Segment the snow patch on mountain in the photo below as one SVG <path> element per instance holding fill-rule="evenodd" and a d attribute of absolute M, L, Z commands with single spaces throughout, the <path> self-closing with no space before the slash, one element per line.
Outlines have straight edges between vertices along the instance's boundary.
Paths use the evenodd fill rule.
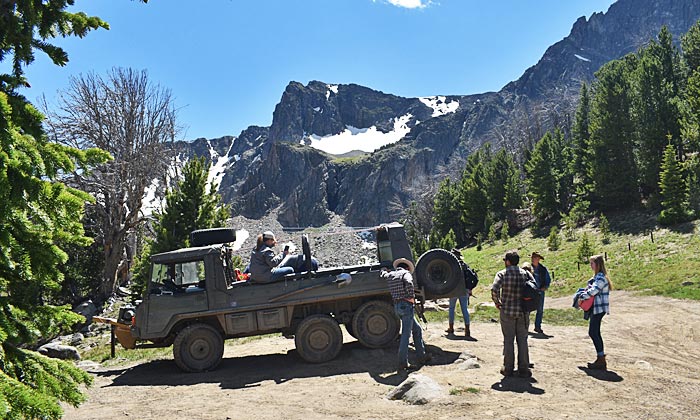
<path fill-rule="evenodd" d="M 141 213 L 144 217 L 150 217 L 154 212 L 163 209 L 165 190 L 178 180 L 178 174 L 187 162 L 187 159 L 182 159 L 180 155 L 176 155 L 172 160 L 168 168 L 166 175 L 166 185 L 161 187 L 161 179 L 157 178 L 153 179 L 151 183 L 146 189 L 142 198 Z"/>
<path fill-rule="evenodd" d="M 209 169 L 207 180 L 207 188 L 211 190 L 211 186 L 215 184 L 219 188 L 226 170 L 228 169 L 230 160 L 229 155 L 235 141 L 235 138 L 229 147 L 229 148 L 224 156 L 219 156 L 218 154 L 211 145 L 210 141 L 207 142 L 210 154 L 210 158 L 212 163 Z"/>
<path fill-rule="evenodd" d="M 312 134 L 301 140 L 301 144 L 308 144 L 312 147 L 330 154 L 338 155 L 357 150 L 368 152 L 372 152 L 385 145 L 394 143 L 398 141 L 410 132 L 409 122 L 413 116 L 409 113 L 394 119 L 394 129 L 386 133 L 379 131 L 375 125 L 368 128 L 358 128 L 348 125 L 341 133 L 325 136 L 320 136 Z"/>
<path fill-rule="evenodd" d="M 423 104 L 433 109 L 432 117 L 438 117 L 447 114 L 456 112 L 459 107 L 459 101 L 455 100 L 451 100 L 448 102 L 446 96 L 432 96 L 430 97 L 424 97 L 418 98 Z"/>
<path fill-rule="evenodd" d="M 578 57 L 578 59 L 586 62 L 590 62 L 591 60 L 582 56 L 578 55 L 579 54 L 574 54 L 577 59 Z"/>

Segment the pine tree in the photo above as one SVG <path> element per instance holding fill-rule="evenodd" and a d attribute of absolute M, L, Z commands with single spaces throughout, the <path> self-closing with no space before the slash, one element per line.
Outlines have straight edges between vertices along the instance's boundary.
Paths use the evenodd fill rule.
<path fill-rule="evenodd" d="M 586 169 L 592 181 L 591 205 L 598 209 L 630 208 L 639 202 L 636 168 L 633 153 L 633 125 L 630 114 L 629 80 L 627 76 L 630 70 L 634 68 L 636 59 L 632 54 L 623 59 L 610 62 L 604 65 L 596 74 L 597 79 L 593 88 L 594 93 L 591 105 L 591 117 L 590 160 Z"/>
<path fill-rule="evenodd" d="M 582 235 L 577 251 L 577 257 L 579 262 L 583 263 L 588 262 L 589 259 L 593 254 L 592 246 L 589 239 L 588 235 L 585 231 Z"/>
<path fill-rule="evenodd" d="M 500 238 L 503 243 L 505 244 L 508 242 L 509 238 L 509 227 L 508 223 L 505 219 L 502 223 Z"/>
<path fill-rule="evenodd" d="M 466 171 L 460 183 L 459 191 L 460 219 L 462 225 L 469 236 L 473 237 L 478 233 L 484 233 L 486 226 L 486 221 L 488 209 L 487 196 L 485 191 L 484 170 L 483 166 L 479 161 L 468 174 Z"/>
<path fill-rule="evenodd" d="M 533 214 L 539 222 L 543 222 L 555 215 L 558 215 L 559 204 L 557 196 L 558 194 L 558 185 L 556 169 L 554 167 L 554 147 L 552 134 L 548 132 L 535 146 L 531 155 L 530 160 L 526 163 L 525 167 L 527 175 L 526 182 L 528 189 L 528 195 L 532 201 Z"/>
<path fill-rule="evenodd" d="M 550 232 L 548 237 L 547 240 L 548 249 L 551 251 L 555 251 L 559 249 L 561 242 L 561 241 L 559 237 L 559 230 L 557 226 L 553 226 L 550 228 Z"/>
<path fill-rule="evenodd" d="M 56 306 L 52 299 L 61 288 L 64 277 L 62 268 L 68 257 L 62 247 L 73 245 L 89 245 L 90 241 L 85 235 L 81 221 L 84 203 L 92 201 L 90 195 L 62 183 L 62 175 L 78 171 L 84 173 L 107 161 L 109 155 L 97 149 L 79 150 L 49 142 L 43 129 L 41 113 L 16 91 L 18 87 L 28 85 L 24 75 L 25 67 L 33 62 L 37 50 L 45 53 L 56 65 L 65 65 L 68 59 L 64 50 L 50 43 L 51 38 L 73 36 L 83 37 L 91 30 L 108 27 L 107 23 L 96 17 L 64 11 L 73 1 L 39 1 L 20 0 L 2 3 L 2 23 L 0 31 L 0 63 L 7 57 L 12 64 L 11 74 L 0 74 L 0 417 L 10 419 L 59 419 L 62 415 L 59 400 L 76 406 L 84 399 L 79 385 L 91 383 L 91 376 L 68 362 L 48 358 L 29 350 L 39 339 L 55 337 L 83 318 L 65 306 Z"/>
<path fill-rule="evenodd" d="M 632 77 L 634 90 L 632 115 L 635 115 L 635 134 L 637 141 L 636 149 L 641 190 L 646 196 L 658 193 L 658 179 L 663 152 L 669 138 L 678 148 L 678 154 L 682 153 L 680 146 L 680 110 L 678 106 L 680 61 L 680 55 L 673 43 L 672 36 L 665 26 L 658 35 L 658 42 L 653 40 L 648 47 L 640 51 L 635 70 Z"/>
<path fill-rule="evenodd" d="M 592 183 L 587 170 L 588 165 L 591 159 L 590 152 L 590 102 L 589 89 L 584 82 L 581 87 L 579 101 L 572 130 L 572 155 L 570 171 L 573 176 L 573 190 L 576 196 L 574 205 L 579 202 L 588 200 Z"/>
<path fill-rule="evenodd" d="M 602 243 L 607 245 L 610 241 L 610 234 L 611 234 L 609 221 L 608 221 L 607 217 L 603 214 L 601 214 L 599 221 L 599 229 L 601 233 L 602 239 Z"/>
<path fill-rule="evenodd" d="M 458 209 L 458 196 L 457 185 L 448 178 L 445 178 L 439 186 L 434 200 L 432 221 L 434 230 L 438 236 L 445 236 L 451 230 L 457 232 L 456 240 L 461 244 L 465 239 L 461 233 L 464 230 L 461 228 L 460 213 Z"/>
<path fill-rule="evenodd" d="M 683 58 L 686 64 L 689 73 L 691 74 L 695 71 L 700 69 L 700 21 L 695 23 L 681 39 L 681 46 Z"/>
<path fill-rule="evenodd" d="M 661 203 L 662 209 L 658 219 L 661 224 L 668 225 L 679 223 L 688 220 L 690 215 L 688 207 L 688 186 L 686 182 L 683 178 L 682 169 L 675 156 L 675 149 L 670 143 L 665 149 L 659 185 L 661 192 L 662 201 Z"/>
<path fill-rule="evenodd" d="M 225 226 L 226 222 L 230 215 L 229 205 L 222 205 L 221 196 L 217 193 L 218 185 L 207 185 L 207 179 L 210 166 L 205 157 L 190 159 L 183 168 L 183 179 L 173 188 L 166 193 L 165 206 L 162 212 L 156 214 L 155 239 L 146 245 L 135 269 L 134 281 L 136 292 L 141 294 L 146 284 L 146 278 L 148 270 L 148 256 L 189 246 L 189 233 L 194 230 Z"/>
<path fill-rule="evenodd" d="M 445 236 L 440 242 L 440 248 L 448 250 L 450 250 L 456 247 L 457 246 L 455 233 L 451 228 Z"/>

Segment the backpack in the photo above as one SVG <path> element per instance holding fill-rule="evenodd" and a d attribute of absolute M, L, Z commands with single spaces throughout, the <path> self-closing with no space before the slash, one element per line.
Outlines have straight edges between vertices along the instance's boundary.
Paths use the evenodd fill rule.
<path fill-rule="evenodd" d="M 538 310 L 540 304 L 541 296 L 540 292 L 534 280 L 535 279 L 529 279 L 529 276 L 526 276 L 524 282 L 522 286 L 521 299 L 521 307 L 522 311 L 527 313 Z"/>
<path fill-rule="evenodd" d="M 462 269 L 465 281 L 465 285 L 467 290 L 472 290 L 477 286 L 478 282 L 478 276 L 475 270 L 470 267 L 465 263 L 462 264 Z"/>

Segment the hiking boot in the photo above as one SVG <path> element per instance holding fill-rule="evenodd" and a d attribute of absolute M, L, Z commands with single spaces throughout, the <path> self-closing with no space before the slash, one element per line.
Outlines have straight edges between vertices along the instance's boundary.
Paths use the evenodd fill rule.
<path fill-rule="evenodd" d="M 608 369 L 607 368 L 606 357 L 605 355 L 601 356 L 598 356 L 596 360 L 594 362 L 590 363 L 587 364 L 589 369 L 604 370 Z"/>
<path fill-rule="evenodd" d="M 452 324 L 450 324 L 448 328 L 444 331 L 449 335 L 450 335 L 454 333 L 454 329 Z"/>
<path fill-rule="evenodd" d="M 532 373 L 530 369 L 528 368 L 526 369 L 518 369 L 518 376 L 522 378 L 528 378 L 532 377 Z"/>
<path fill-rule="evenodd" d="M 544 334 L 544 333 L 541 327 L 536 327 L 534 330 L 535 332 L 540 334 Z"/>
<path fill-rule="evenodd" d="M 502 367 L 500 370 L 500 374 L 504 376 L 504 377 L 508 377 L 513 376 L 514 372 L 514 369 L 512 368 L 508 368 Z"/>
<path fill-rule="evenodd" d="M 414 371 L 418 369 L 418 366 L 408 363 L 400 363 L 398 367 L 397 372 L 407 372 Z"/>
<path fill-rule="evenodd" d="M 422 364 L 426 364 L 430 361 L 432 360 L 432 356 L 430 353 L 426 353 L 421 357 L 419 358 L 419 362 Z"/>

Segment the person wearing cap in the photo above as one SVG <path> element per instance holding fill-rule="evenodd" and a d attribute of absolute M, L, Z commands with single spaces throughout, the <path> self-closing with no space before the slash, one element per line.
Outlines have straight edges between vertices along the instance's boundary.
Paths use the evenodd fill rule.
<path fill-rule="evenodd" d="M 545 291 L 550 287 L 551 279 L 549 271 L 541 262 L 544 258 L 541 253 L 536 251 L 531 254 L 532 271 L 536 284 L 540 291 L 540 303 L 535 315 L 535 326 L 534 330 L 536 333 L 543 334 L 542 325 L 543 314 L 545 295 Z"/>
<path fill-rule="evenodd" d="M 394 305 L 395 310 L 401 321 L 401 333 L 398 353 L 399 361 L 399 370 L 405 370 L 415 367 L 408 364 L 408 353 L 409 335 L 412 334 L 415 348 L 418 354 L 418 358 L 421 363 L 427 362 L 430 359 L 426 352 L 422 334 L 421 328 L 414 319 L 414 312 L 415 294 L 412 274 L 414 270 L 414 265 L 410 260 L 403 258 L 399 258 L 393 262 L 394 270 L 389 272 L 385 267 L 380 273 L 380 276 L 387 280 L 389 289 Z"/>
<path fill-rule="evenodd" d="M 500 322 L 504 341 L 504 347 L 503 351 L 504 359 L 503 367 L 500 371 L 503 376 L 513 376 L 515 366 L 515 356 L 514 341 L 517 341 L 518 355 L 518 375 L 527 378 L 532 376 L 530 368 L 528 342 L 529 313 L 523 312 L 521 307 L 522 289 L 524 283 L 532 278 L 531 274 L 522 269 L 518 265 L 520 258 L 516 250 L 507 251 L 503 259 L 506 268 L 496 274 L 491 289 L 492 299 L 499 311 Z"/>
<path fill-rule="evenodd" d="M 251 275 L 250 281 L 256 283 L 268 283 L 273 282 L 285 275 L 290 274 L 294 272 L 294 268 L 279 265 L 289 253 L 286 250 L 276 256 L 272 248 L 277 244 L 274 234 L 270 231 L 265 231 L 257 237 L 256 245 L 251 254 L 249 269 Z"/>
<path fill-rule="evenodd" d="M 468 310 L 469 301 L 469 297 L 472 293 L 471 289 L 468 289 L 466 295 L 457 297 L 449 297 L 449 304 L 448 319 L 449 325 L 445 332 L 449 335 L 454 334 L 454 324 L 457 300 L 459 302 L 464 320 L 465 328 L 465 338 L 470 341 L 476 341 L 470 334 L 470 318 Z M 468 268 L 467 264 L 463 260 L 461 250 L 454 248 L 451 251 L 457 258 L 466 281 L 466 275 Z"/>

